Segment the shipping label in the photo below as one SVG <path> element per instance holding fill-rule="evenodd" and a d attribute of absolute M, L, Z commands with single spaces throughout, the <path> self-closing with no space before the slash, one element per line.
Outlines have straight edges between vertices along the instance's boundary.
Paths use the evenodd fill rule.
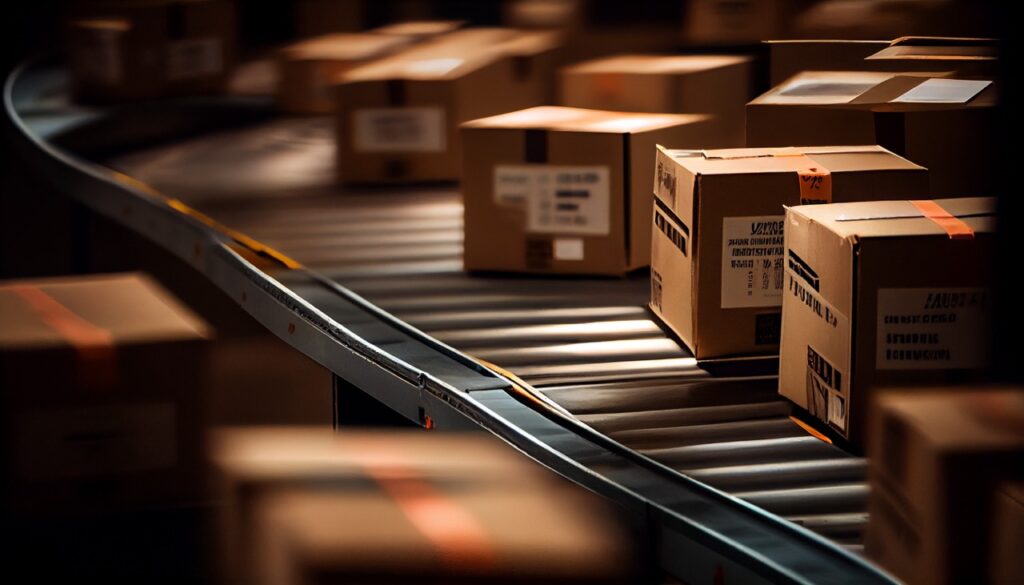
<path fill-rule="evenodd" d="M 167 51 L 167 78 L 172 81 L 177 81 L 191 78 L 221 74 L 224 67 L 223 45 L 221 39 L 212 37 L 180 40 L 169 43 Z"/>
<path fill-rule="evenodd" d="M 495 167 L 494 178 L 494 198 L 498 204 L 522 208 L 526 211 L 527 231 L 533 233 L 592 235 L 606 235 L 610 233 L 610 197 L 609 168 L 601 166 L 505 165 Z"/>
<path fill-rule="evenodd" d="M 400 107 L 396 108 L 373 108 L 356 110 L 353 114 L 353 145 L 356 152 L 383 153 L 443 152 L 446 148 L 446 125 L 444 109 L 436 107 Z"/>
<path fill-rule="evenodd" d="M 784 215 L 769 216 L 727 217 L 723 219 L 722 242 L 721 308 L 766 307 L 781 306 L 783 286 L 784 262 Z"/>
<path fill-rule="evenodd" d="M 878 289 L 876 368 L 889 370 L 982 368 L 989 365 L 990 350 L 988 333 L 991 300 L 989 290 L 984 288 L 903 288 L 899 289 Z"/>

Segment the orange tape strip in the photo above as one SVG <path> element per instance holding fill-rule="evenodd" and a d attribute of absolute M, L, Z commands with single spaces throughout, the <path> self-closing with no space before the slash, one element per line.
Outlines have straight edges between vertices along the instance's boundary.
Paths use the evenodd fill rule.
<path fill-rule="evenodd" d="M 952 215 L 936 202 L 932 200 L 915 200 L 910 202 L 927 218 L 931 220 L 943 228 L 951 239 L 973 239 L 975 235 L 974 230 L 968 225 L 960 219 Z"/>
<path fill-rule="evenodd" d="M 805 168 L 797 170 L 800 188 L 800 205 L 832 203 L 832 178 L 829 170 L 819 165 Z"/>
<path fill-rule="evenodd" d="M 476 571 L 493 568 L 498 563 L 498 555 L 485 530 L 473 515 L 462 506 L 435 489 L 430 483 L 417 475 L 414 470 L 393 467 L 379 468 L 368 466 L 366 470 L 398 505 L 411 524 L 434 545 L 443 563 L 451 567 Z"/>
<path fill-rule="evenodd" d="M 831 439 L 818 431 L 806 423 L 793 416 L 789 416 L 790 420 L 792 421 L 808 433 L 818 439 L 829 444 L 834 443 Z"/>
<path fill-rule="evenodd" d="M 45 324 L 55 331 L 75 349 L 78 360 L 78 380 L 84 386 L 90 388 L 108 387 L 113 385 L 117 378 L 116 355 L 116 347 L 111 332 L 93 324 L 78 315 L 36 286 L 24 284 L 16 284 L 9 287 L 13 292 L 20 296 Z"/>

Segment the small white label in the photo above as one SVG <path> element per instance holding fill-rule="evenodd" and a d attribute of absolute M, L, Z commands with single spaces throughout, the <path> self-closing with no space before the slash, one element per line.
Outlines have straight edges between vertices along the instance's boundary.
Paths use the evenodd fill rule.
<path fill-rule="evenodd" d="M 983 80 L 941 79 L 928 79 L 893 100 L 894 103 L 966 103 L 991 84 L 991 81 Z"/>
<path fill-rule="evenodd" d="M 554 241 L 554 249 L 553 253 L 556 260 L 580 261 L 584 259 L 584 243 L 582 239 L 576 238 L 556 238 Z"/>
<path fill-rule="evenodd" d="M 411 152 L 440 152 L 446 149 L 445 112 L 441 107 L 402 107 L 394 108 L 360 109 L 353 112 L 354 148 L 360 152 L 384 152 L 388 153 Z"/>
<path fill-rule="evenodd" d="M 527 231 L 534 233 L 547 233 L 593 235 L 607 235 L 610 231 L 610 201 L 609 168 L 601 166 L 516 165 L 495 167 L 494 199 L 499 204 L 525 208 L 527 215 Z"/>
<path fill-rule="evenodd" d="M 764 307 L 781 307 L 782 298 L 784 267 L 784 215 L 772 216 L 729 217 L 723 218 L 722 243 L 721 308 Z"/>
<path fill-rule="evenodd" d="M 988 333 L 990 302 L 989 290 L 981 288 L 910 288 L 906 289 L 878 289 L 876 368 L 890 370 L 979 368 L 989 365 Z"/>
<path fill-rule="evenodd" d="M 209 37 L 203 38 L 181 40 L 172 42 L 168 45 L 167 54 L 167 78 L 172 81 L 219 74 L 223 70 L 224 62 L 222 43 L 219 38 Z"/>

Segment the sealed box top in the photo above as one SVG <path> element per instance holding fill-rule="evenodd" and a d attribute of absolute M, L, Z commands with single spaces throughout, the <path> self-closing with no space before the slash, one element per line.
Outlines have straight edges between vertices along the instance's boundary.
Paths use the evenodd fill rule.
<path fill-rule="evenodd" d="M 926 61 L 939 60 L 994 61 L 998 59 L 997 40 L 989 38 L 927 37 L 915 36 L 907 36 L 893 40 L 889 46 L 867 57 L 866 60 L 919 60 Z"/>
<path fill-rule="evenodd" d="M 952 79 L 949 72 L 920 72 L 906 73 L 863 71 L 809 71 L 797 75 L 750 102 L 752 106 L 763 105 L 831 106 L 846 105 L 876 110 L 896 111 L 966 107 L 990 107 L 996 104 L 996 92 L 992 81 L 981 79 Z"/>
<path fill-rule="evenodd" d="M 205 339 L 210 335 L 207 325 L 149 278 L 139 273 L 95 276 L 0 282 L 0 338 L 0 350 L 30 350 L 66 347 L 79 341 L 99 340 L 108 345 L 125 345 Z"/>
<path fill-rule="evenodd" d="M 347 76 L 346 81 L 385 81 L 395 79 L 418 80 L 443 80 L 456 79 L 505 57 L 527 57 L 551 50 L 559 46 L 560 34 L 548 32 L 526 32 L 504 28 L 478 28 L 457 31 L 423 43 L 352 71 Z"/>
<path fill-rule="evenodd" d="M 294 60 L 321 60 L 358 61 L 370 59 L 384 54 L 408 43 L 408 39 L 398 36 L 389 36 L 364 33 L 338 33 L 318 37 L 298 42 L 283 48 L 280 53 L 286 58 Z"/>
<path fill-rule="evenodd" d="M 463 128 L 539 129 L 550 131 L 629 134 L 706 121 L 711 116 L 700 114 L 655 114 L 616 112 L 557 106 L 541 106 L 475 120 L 462 124 Z"/>
<path fill-rule="evenodd" d="M 600 74 L 604 73 L 666 75 L 679 75 L 721 68 L 751 62 L 749 57 L 734 55 L 688 55 L 684 56 L 662 55 L 617 55 L 583 62 L 564 68 L 563 72 L 571 74 Z"/>
<path fill-rule="evenodd" d="M 911 236 L 948 236 L 949 232 L 917 205 L 923 202 L 903 201 L 884 201 L 841 203 L 829 205 L 814 205 L 796 206 L 789 208 L 790 212 L 822 225 L 842 238 L 877 238 Z M 935 203 L 951 216 L 963 222 L 975 232 L 995 232 L 995 198 L 958 198 L 936 200 L 928 203 Z"/>
<path fill-rule="evenodd" d="M 370 33 L 381 35 L 390 35 L 419 38 L 435 36 L 452 32 L 461 28 L 466 22 L 458 20 L 429 20 L 427 21 L 409 21 L 396 23 L 372 29 Z"/>
<path fill-rule="evenodd" d="M 880 392 L 875 405 L 875 412 L 900 419 L 941 449 L 953 451 L 969 451 L 975 449 L 1024 449 L 1024 390 L 1017 388 L 975 389 L 957 389 L 909 390 Z"/>
<path fill-rule="evenodd" d="M 766 148 L 743 148 L 696 151 L 692 150 L 672 150 L 659 147 L 661 151 L 693 175 L 715 175 L 785 173 L 797 172 L 807 168 L 809 164 L 818 164 L 833 173 L 852 171 L 919 170 L 924 171 L 922 167 L 877 145 L 861 145 L 855 146 L 772 147 Z"/>

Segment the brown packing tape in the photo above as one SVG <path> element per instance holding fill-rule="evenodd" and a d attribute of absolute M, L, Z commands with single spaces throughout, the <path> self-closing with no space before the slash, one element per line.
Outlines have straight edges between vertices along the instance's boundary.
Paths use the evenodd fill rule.
<path fill-rule="evenodd" d="M 78 383 L 83 387 L 90 390 L 110 388 L 116 384 L 118 377 L 116 346 L 110 331 L 94 324 L 76 314 L 37 286 L 26 284 L 14 284 L 9 288 L 17 295 L 35 312 L 39 319 L 64 339 L 75 351 L 75 375 Z"/>

